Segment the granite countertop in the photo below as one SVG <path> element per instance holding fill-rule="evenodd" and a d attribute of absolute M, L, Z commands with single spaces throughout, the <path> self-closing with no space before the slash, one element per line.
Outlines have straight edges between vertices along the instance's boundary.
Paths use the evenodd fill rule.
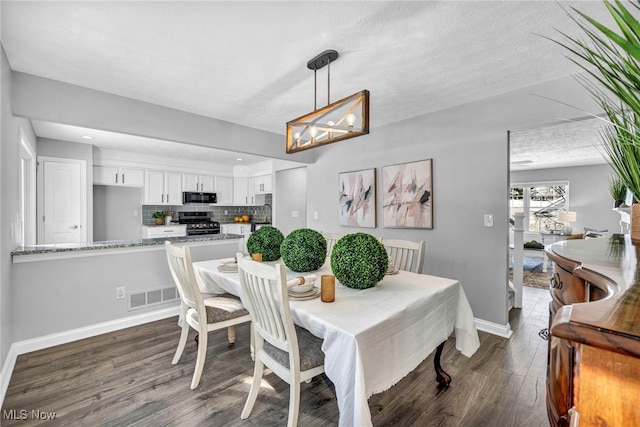
<path fill-rule="evenodd" d="M 233 239 L 242 239 L 243 235 L 229 234 L 214 234 L 216 235 L 198 236 L 170 237 L 151 238 L 130 240 L 120 240 L 96 242 L 80 243 L 53 244 L 47 245 L 20 246 L 10 253 L 13 255 L 26 255 L 52 253 L 85 251 L 105 249 L 126 248 L 145 246 L 163 245 L 166 240 L 176 243 L 185 242 L 200 242 L 215 241 Z"/>

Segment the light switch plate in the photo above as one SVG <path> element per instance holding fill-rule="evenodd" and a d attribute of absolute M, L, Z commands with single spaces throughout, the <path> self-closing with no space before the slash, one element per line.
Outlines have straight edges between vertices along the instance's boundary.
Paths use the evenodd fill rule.
<path fill-rule="evenodd" d="M 292 210 L 292 217 L 295 218 L 299 217 L 299 211 L 294 210 L 293 212 Z"/>
<path fill-rule="evenodd" d="M 484 226 L 487 227 L 493 227 L 493 215 L 491 214 L 485 214 L 484 217 Z"/>

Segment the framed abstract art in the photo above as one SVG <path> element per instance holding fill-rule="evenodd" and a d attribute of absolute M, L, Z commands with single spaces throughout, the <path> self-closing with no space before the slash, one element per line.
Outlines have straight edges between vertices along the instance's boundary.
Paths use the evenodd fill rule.
<path fill-rule="evenodd" d="M 343 226 L 348 226 L 372 228 L 376 227 L 376 169 L 369 169 L 357 171 L 339 173 L 339 224 Z"/>
<path fill-rule="evenodd" d="M 390 228 L 416 228 L 433 229 L 432 159 L 416 161 L 382 167 L 383 217 L 383 226 Z"/>

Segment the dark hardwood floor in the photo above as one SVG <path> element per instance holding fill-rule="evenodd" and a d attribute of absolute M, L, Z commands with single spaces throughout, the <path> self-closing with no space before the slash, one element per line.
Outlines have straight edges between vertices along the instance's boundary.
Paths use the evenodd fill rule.
<path fill-rule="evenodd" d="M 202 380 L 196 391 L 189 388 L 195 362 L 196 343 L 191 338 L 178 365 L 170 365 L 180 335 L 176 317 L 163 320 L 19 356 L 4 400 L 0 422 L 2 426 L 56 425 L 73 426 L 286 426 L 288 406 L 288 385 L 269 372 L 263 380 L 263 386 L 249 420 L 240 420 L 240 414 L 249 390 L 253 367 L 249 354 L 249 326 L 238 326 L 236 347 L 227 349 L 226 331 L 212 332 Z M 511 310 L 510 321 L 514 333 L 509 341 L 480 331 L 481 346 L 475 355 L 468 359 L 455 350 L 455 338 L 447 340 L 442 357 L 443 366 L 454 380 L 448 389 L 439 389 L 435 380 L 432 355 L 392 388 L 369 399 L 374 426 L 548 426 L 545 407 L 546 343 L 537 334 L 548 322 L 549 291 L 524 286 L 524 309 Z M 334 426 L 338 420 L 337 404 L 332 384 L 324 375 L 302 386 L 299 426 Z M 55 411 L 54 420 L 38 421 L 33 411 L 39 411 L 42 418 Z"/>

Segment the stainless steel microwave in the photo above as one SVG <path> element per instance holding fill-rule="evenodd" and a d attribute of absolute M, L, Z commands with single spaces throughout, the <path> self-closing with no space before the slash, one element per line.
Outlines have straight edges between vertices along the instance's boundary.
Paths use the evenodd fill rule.
<path fill-rule="evenodd" d="M 216 193 L 198 192 L 183 192 L 183 204 L 192 203 L 204 203 L 208 204 L 213 203 L 217 203 L 217 197 Z"/>

